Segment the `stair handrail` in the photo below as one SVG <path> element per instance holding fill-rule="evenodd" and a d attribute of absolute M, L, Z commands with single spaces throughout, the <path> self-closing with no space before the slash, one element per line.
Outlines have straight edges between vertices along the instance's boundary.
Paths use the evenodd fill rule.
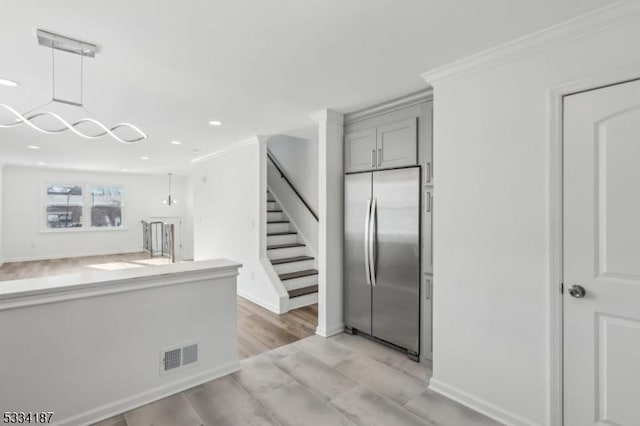
<path fill-rule="evenodd" d="M 308 203 L 296 188 L 288 177 L 271 152 L 267 148 L 267 156 L 268 158 L 276 168 L 280 175 L 285 181 L 308 210 L 315 219 L 317 221 L 319 221 L 318 215 L 311 207 Z"/>

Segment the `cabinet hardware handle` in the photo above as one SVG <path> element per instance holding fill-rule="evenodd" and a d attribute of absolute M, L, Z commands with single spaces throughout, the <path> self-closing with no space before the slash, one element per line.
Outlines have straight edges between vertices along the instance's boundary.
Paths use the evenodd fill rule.
<path fill-rule="evenodd" d="M 430 213 L 431 211 L 431 193 L 430 191 L 426 191 L 425 194 L 425 213 Z"/>
<path fill-rule="evenodd" d="M 378 167 L 381 166 L 382 158 L 382 148 L 378 148 Z"/>
<path fill-rule="evenodd" d="M 376 160 L 375 149 L 372 149 L 371 154 L 371 167 L 375 167 L 376 165 Z"/>
<path fill-rule="evenodd" d="M 426 287 L 426 299 L 429 300 L 431 299 L 431 280 L 428 278 L 425 279 Z"/>
<path fill-rule="evenodd" d="M 427 183 L 430 183 L 431 181 L 431 162 L 427 162 L 426 169 L 427 167 L 426 173 Z"/>

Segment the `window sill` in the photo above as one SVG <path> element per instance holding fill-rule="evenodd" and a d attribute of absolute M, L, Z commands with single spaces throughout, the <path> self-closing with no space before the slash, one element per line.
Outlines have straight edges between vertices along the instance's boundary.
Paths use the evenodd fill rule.
<path fill-rule="evenodd" d="M 108 232 L 129 231 L 129 228 L 125 227 L 91 227 L 89 228 L 59 228 L 43 229 L 38 232 L 41 234 L 46 234 L 69 233 L 80 233 L 103 232 Z"/>

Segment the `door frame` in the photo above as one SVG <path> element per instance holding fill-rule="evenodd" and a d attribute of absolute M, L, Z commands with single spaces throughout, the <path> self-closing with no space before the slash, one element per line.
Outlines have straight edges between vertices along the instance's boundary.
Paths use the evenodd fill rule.
<path fill-rule="evenodd" d="M 549 183 L 549 294 L 549 352 L 548 356 L 549 380 L 549 400 L 548 417 L 550 425 L 559 426 L 564 424 L 563 349 L 563 296 L 561 289 L 563 282 L 563 192 L 564 188 L 563 175 L 563 154 L 564 150 L 563 131 L 564 120 L 563 101 L 566 96 L 628 82 L 640 79 L 640 62 L 614 71 L 588 76 L 584 78 L 551 87 L 548 93 L 550 108 Z"/>

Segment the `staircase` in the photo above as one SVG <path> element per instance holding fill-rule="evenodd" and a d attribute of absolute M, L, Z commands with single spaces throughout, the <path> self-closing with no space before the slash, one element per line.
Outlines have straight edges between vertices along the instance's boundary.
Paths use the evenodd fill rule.
<path fill-rule="evenodd" d="M 315 268 L 315 258 L 309 255 L 309 250 L 303 242 L 294 226 L 289 220 L 271 193 L 267 190 L 267 255 L 280 280 L 288 292 L 289 298 L 289 310 L 316 303 L 318 299 L 318 272 Z"/>

